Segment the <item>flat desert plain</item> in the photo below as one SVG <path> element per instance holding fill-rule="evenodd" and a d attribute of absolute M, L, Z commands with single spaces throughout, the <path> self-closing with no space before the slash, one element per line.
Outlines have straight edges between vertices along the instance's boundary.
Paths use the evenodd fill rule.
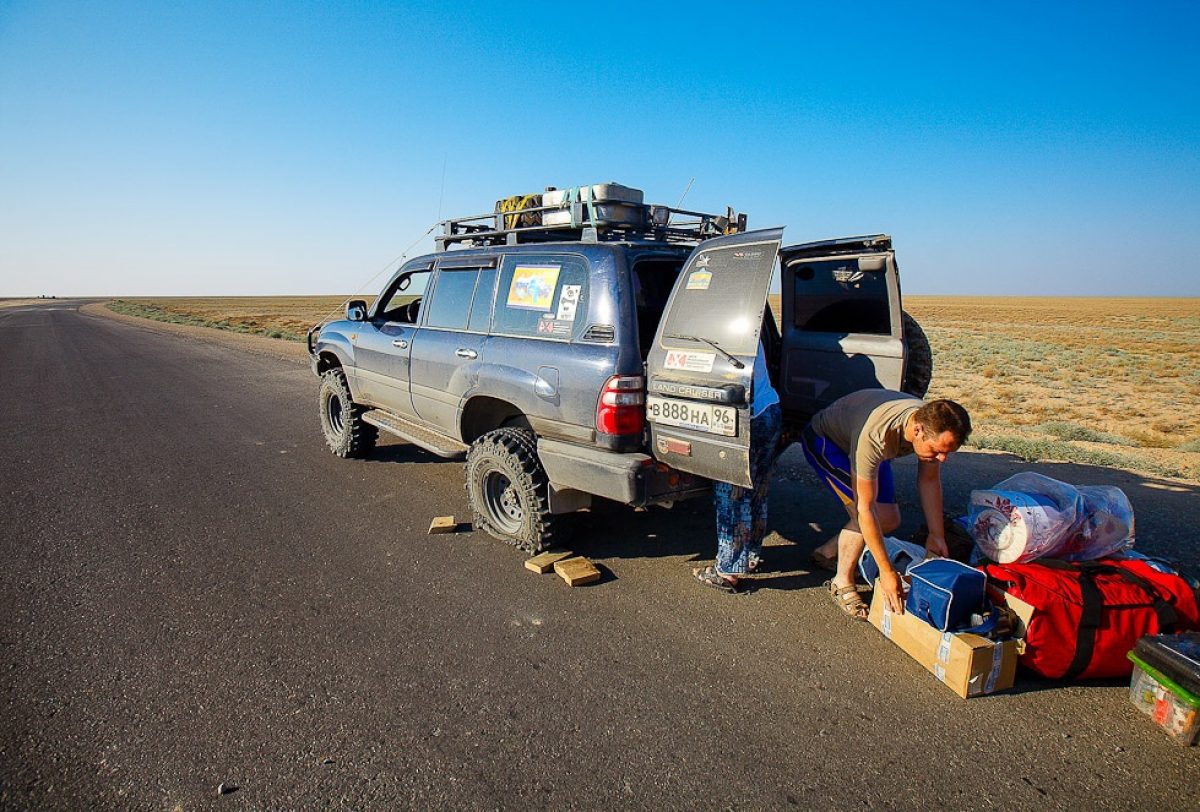
<path fill-rule="evenodd" d="M 975 422 L 972 446 L 1012 452 L 1030 460 L 1057 460 L 1123 468 L 1200 482 L 1200 298 L 1047 298 L 908 296 L 905 306 L 927 330 L 934 356 L 934 374 L 929 396 L 954 398 L 968 408 Z M 299 340 L 314 323 L 339 314 L 347 296 L 311 297 L 129 298 L 109 304 L 114 310 L 152 318 Z M 771 302 L 778 317 L 780 304 L 776 295 Z"/>

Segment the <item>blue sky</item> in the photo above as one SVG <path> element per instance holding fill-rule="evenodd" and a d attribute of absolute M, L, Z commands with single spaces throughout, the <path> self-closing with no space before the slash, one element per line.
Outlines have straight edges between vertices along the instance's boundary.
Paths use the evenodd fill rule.
<path fill-rule="evenodd" d="M 251 295 L 359 292 L 439 217 L 483 212 L 507 194 L 611 180 L 642 188 L 653 202 L 675 203 L 694 177 L 687 207 L 748 211 L 752 228 L 786 224 L 789 242 L 885 231 L 894 237 L 907 293 L 1200 296 L 1200 265 L 1189 243 L 1200 222 L 1200 53 L 1194 42 L 1200 11 L 1186 3 L 855 4 L 841 10 L 803 4 L 330 3 L 36 2 L 0 0 L 0 295 Z"/>

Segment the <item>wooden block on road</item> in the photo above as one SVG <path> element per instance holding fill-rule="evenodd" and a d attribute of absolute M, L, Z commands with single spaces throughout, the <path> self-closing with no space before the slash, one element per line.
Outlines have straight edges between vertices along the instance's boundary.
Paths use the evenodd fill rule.
<path fill-rule="evenodd" d="M 594 582 L 600 579 L 601 573 L 590 560 L 585 557 L 580 556 L 559 561 L 553 564 L 554 571 L 570 586 L 578 586 Z"/>
<path fill-rule="evenodd" d="M 444 516 L 440 517 L 436 517 L 432 520 L 427 534 L 435 534 L 454 533 L 457 527 L 457 524 L 453 516 Z"/>
<path fill-rule="evenodd" d="M 569 551 L 556 551 L 554 552 L 543 552 L 525 561 L 525 567 L 530 570 L 537 573 L 542 574 L 549 572 L 557 562 L 575 555 Z"/>

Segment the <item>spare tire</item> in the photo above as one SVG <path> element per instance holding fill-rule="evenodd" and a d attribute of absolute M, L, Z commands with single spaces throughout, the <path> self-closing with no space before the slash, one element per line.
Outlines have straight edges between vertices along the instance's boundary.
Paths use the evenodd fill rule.
<path fill-rule="evenodd" d="M 933 370 L 933 361 L 931 349 L 927 336 L 918 322 L 908 312 L 902 312 L 903 334 L 906 360 L 902 386 L 902 391 L 920 398 L 924 398 L 930 386 Z"/>

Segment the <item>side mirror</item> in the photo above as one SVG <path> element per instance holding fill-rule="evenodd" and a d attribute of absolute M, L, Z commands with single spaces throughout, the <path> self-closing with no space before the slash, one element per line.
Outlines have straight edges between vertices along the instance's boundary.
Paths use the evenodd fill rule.
<path fill-rule="evenodd" d="M 346 306 L 346 318 L 350 321 L 365 321 L 367 312 L 367 304 L 365 300 L 350 300 Z"/>

